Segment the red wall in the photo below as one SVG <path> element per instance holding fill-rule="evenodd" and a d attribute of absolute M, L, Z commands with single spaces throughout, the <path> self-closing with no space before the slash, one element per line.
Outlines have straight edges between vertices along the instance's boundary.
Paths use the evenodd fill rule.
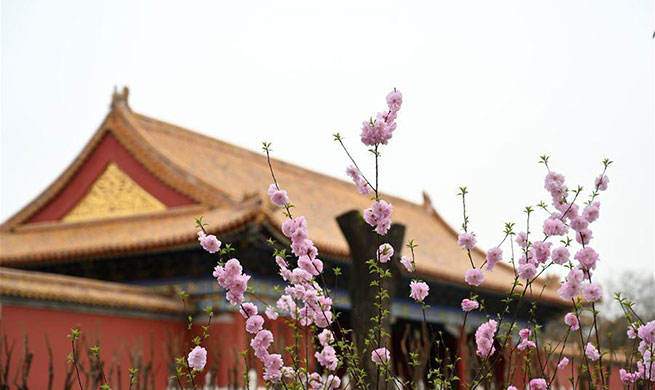
<path fill-rule="evenodd" d="M 115 315 L 94 314 L 82 312 L 13 305 L 0 304 L 0 327 L 11 343 L 15 339 L 15 346 L 11 361 L 10 381 L 22 359 L 24 334 L 28 336 L 29 349 L 34 354 L 28 382 L 29 389 L 47 389 L 48 381 L 49 361 L 45 338 L 47 333 L 53 351 L 54 379 L 53 389 L 62 389 L 68 365 L 66 357 L 71 351 L 71 343 L 67 336 L 73 327 L 78 328 L 91 340 L 99 339 L 101 357 L 105 364 L 105 374 L 109 376 L 109 366 L 121 361 L 122 389 L 129 388 L 127 369 L 131 367 L 129 350 L 140 345 L 146 361 L 151 359 L 151 347 L 153 352 L 153 365 L 156 389 L 165 389 L 170 375 L 166 366 L 171 362 L 168 346 L 173 344 L 177 350 L 176 355 L 187 354 L 191 339 L 202 332 L 200 327 L 207 324 L 199 318 L 192 330 L 188 332 L 184 316 L 177 320 L 161 320 Z M 251 336 L 245 332 L 245 319 L 237 312 L 218 313 L 213 319 L 208 338 L 202 344 L 208 351 L 208 364 L 196 380 L 197 385 L 204 384 L 206 374 L 218 367 L 216 385 L 223 386 L 233 383 L 235 378 L 241 384 L 245 366 L 241 351 L 248 350 Z M 281 318 L 275 321 L 267 320 L 265 326 L 274 334 L 275 340 L 271 348 L 271 353 L 280 353 L 284 356 L 284 343 L 293 344 L 292 331 Z M 265 385 L 261 378 L 263 367 L 249 350 L 248 367 L 256 369 L 260 376 L 260 385 Z M 304 342 L 299 340 L 300 359 L 304 359 L 305 351 Z M 118 390 L 117 378 L 114 373 L 108 381 Z M 81 351 L 82 364 L 88 367 L 86 351 Z M 313 364 L 314 349 L 311 345 L 308 349 Z M 0 361 L 4 360 L 4 355 L 0 354 Z M 89 341 L 88 347 L 96 343 Z"/>
<path fill-rule="evenodd" d="M 66 357 L 71 351 L 71 342 L 67 337 L 72 327 L 77 327 L 89 338 L 94 339 L 97 334 L 99 341 L 101 358 L 105 361 L 105 374 L 108 374 L 109 365 L 116 359 L 122 361 L 122 375 L 123 389 L 129 388 L 127 371 L 130 366 L 129 352 L 131 348 L 141 345 L 146 361 L 151 359 L 151 346 L 154 353 L 153 368 L 157 389 L 164 389 L 169 377 L 166 367 L 166 359 L 168 355 L 164 342 L 173 334 L 181 335 L 186 328 L 183 321 L 156 320 L 134 317 L 96 314 L 0 304 L 0 317 L 2 329 L 6 335 L 10 345 L 13 339 L 16 343 L 11 364 L 10 381 L 13 381 L 13 376 L 23 353 L 23 336 L 28 335 L 29 349 L 34 353 L 28 383 L 30 389 L 48 389 L 49 359 L 45 339 L 47 333 L 52 348 L 54 368 L 53 389 L 62 389 L 68 365 Z M 80 351 L 81 358 L 86 362 L 86 351 Z M 96 343 L 90 341 L 90 346 Z"/>

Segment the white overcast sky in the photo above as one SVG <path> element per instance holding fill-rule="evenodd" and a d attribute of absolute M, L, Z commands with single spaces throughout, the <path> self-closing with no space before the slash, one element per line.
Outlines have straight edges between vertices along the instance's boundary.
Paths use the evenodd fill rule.
<path fill-rule="evenodd" d="M 543 188 L 544 167 L 536 163 L 540 154 L 550 154 L 552 168 L 566 175 L 569 184 L 590 188 L 605 156 L 615 161 L 610 171 L 610 189 L 602 195 L 601 219 L 594 225 L 594 245 L 601 254 L 600 276 L 607 277 L 627 268 L 654 273 L 654 77 L 653 2 L 648 0 L 584 1 L 516 1 L 310 2 L 254 1 L 244 2 L 2 1 L 1 120 L 1 217 L 3 221 L 36 196 L 62 172 L 93 134 L 107 112 L 113 86 L 129 85 L 132 109 L 257 151 L 262 140 L 273 142 L 275 156 L 343 179 L 347 160 L 330 135 L 339 130 L 360 160 L 370 158 L 357 141 L 362 121 L 385 107 L 384 96 L 395 86 L 403 92 L 405 101 L 392 142 L 382 150 L 382 189 L 420 203 L 422 189 L 430 194 L 435 207 L 453 227 L 461 223 L 461 204 L 456 195 L 458 186 L 468 185 L 471 225 L 484 249 L 500 240 L 503 221 L 514 221 L 524 226 L 523 207 L 548 198 Z"/>

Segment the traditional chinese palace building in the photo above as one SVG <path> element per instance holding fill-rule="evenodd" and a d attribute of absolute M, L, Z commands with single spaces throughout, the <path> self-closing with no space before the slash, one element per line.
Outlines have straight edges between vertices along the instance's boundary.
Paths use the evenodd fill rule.
<path fill-rule="evenodd" d="M 70 351 L 69 329 L 80 327 L 87 347 L 99 343 L 107 374 L 127 390 L 127 367 L 140 367 L 141 388 L 167 388 L 174 355 L 184 353 L 181 340 L 187 340 L 186 311 L 193 312 L 199 325 L 206 321 L 201 308 L 212 303 L 216 312 L 207 343 L 209 354 L 207 388 L 225 388 L 241 381 L 244 362 L 238 352 L 247 349 L 249 338 L 244 329 L 244 319 L 228 305 L 211 274 L 217 259 L 198 246 L 194 218 L 203 215 L 208 231 L 234 247 L 258 295 L 273 302 L 275 285 L 283 286 L 267 240 L 273 238 L 282 246 L 288 243 L 280 230 L 284 217 L 265 195 L 271 180 L 265 156 L 131 111 L 126 90 L 114 94 L 108 115 L 72 164 L 39 196 L 0 226 L 0 313 L 4 335 L 2 350 L 13 345 L 10 383 L 21 383 L 22 373 L 13 378 L 16 370 L 25 370 L 26 357 L 33 352 L 28 379 L 29 389 L 63 388 L 73 378 L 65 357 Z M 456 242 L 456 233 L 437 213 L 426 196 L 422 205 L 387 195 L 383 197 L 394 205 L 393 220 L 406 226 L 405 238 L 415 238 L 417 271 L 431 286 L 427 320 L 445 335 L 452 348 L 457 344 L 463 317 L 458 303 L 470 293 L 463 277 L 470 264 Z M 351 261 L 350 248 L 335 218 L 347 212 L 369 208 L 370 199 L 358 194 L 353 184 L 275 160 L 276 177 L 293 199 L 295 214 L 307 216 L 311 237 L 326 265 L 327 284 L 333 287 L 336 308 L 347 314 L 351 306 L 346 286 L 357 276 L 348 272 Z M 409 299 L 407 287 L 410 275 L 404 275 L 391 306 L 395 349 L 408 349 L 407 340 L 422 318 L 421 307 Z M 496 267 L 477 290 L 491 312 L 500 311 L 501 301 L 514 279 L 514 270 L 504 263 Z M 540 293 L 537 320 L 543 323 L 569 308 L 556 294 L 555 284 L 539 279 L 533 289 Z M 281 343 L 286 336 L 282 318 L 271 324 Z M 174 291 L 182 288 L 191 295 L 186 308 Z M 475 249 L 472 256 L 477 264 L 483 263 L 484 252 Z M 340 267 L 344 274 L 336 281 L 330 269 Z M 479 325 L 479 313 L 469 316 L 471 327 Z M 92 366 L 85 375 L 91 389 L 94 374 Z M 527 307 L 519 313 L 520 321 L 527 320 Z"/>

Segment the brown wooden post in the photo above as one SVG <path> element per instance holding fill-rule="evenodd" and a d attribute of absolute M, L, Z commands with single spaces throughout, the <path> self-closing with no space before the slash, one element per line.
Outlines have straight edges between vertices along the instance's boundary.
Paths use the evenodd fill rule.
<path fill-rule="evenodd" d="M 375 297 L 378 291 L 376 287 L 370 287 L 371 281 L 376 280 L 378 275 L 370 274 L 366 261 L 376 258 L 376 252 L 379 245 L 385 243 L 390 244 L 394 249 L 394 255 L 388 263 L 381 265 L 386 269 L 390 269 L 393 278 L 384 278 L 382 285 L 389 293 L 389 298 L 383 302 L 384 308 L 390 310 L 391 301 L 395 295 L 396 287 L 400 281 L 400 253 L 402 249 L 405 230 L 405 226 L 400 224 L 393 224 L 386 235 L 381 237 L 379 243 L 375 231 L 363 219 L 359 211 L 354 210 L 337 217 L 337 222 L 349 245 L 352 262 L 350 277 L 349 290 L 351 305 L 350 317 L 356 345 L 361 361 L 361 365 L 366 371 L 371 388 L 375 389 L 377 385 L 377 369 L 371 360 L 372 348 L 365 345 L 364 341 L 370 328 L 374 326 L 372 319 L 378 315 L 378 309 L 375 305 Z M 391 319 L 388 315 L 382 323 L 382 328 L 391 335 Z M 382 340 L 382 345 L 391 351 L 392 344 L 390 339 Z"/>
<path fill-rule="evenodd" d="M 455 357 L 459 359 L 456 366 L 457 375 L 459 378 L 458 385 L 458 389 L 463 390 L 467 387 L 465 385 L 468 379 L 468 367 L 466 363 L 469 355 L 467 337 L 468 339 L 468 332 L 464 327 L 460 327 L 459 339 L 457 339 L 458 347 L 457 346 L 458 356 Z"/>

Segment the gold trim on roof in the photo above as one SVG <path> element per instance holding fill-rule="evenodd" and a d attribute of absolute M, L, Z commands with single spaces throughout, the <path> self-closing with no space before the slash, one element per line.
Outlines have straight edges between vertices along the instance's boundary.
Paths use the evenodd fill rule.
<path fill-rule="evenodd" d="M 112 161 L 91 186 L 85 196 L 61 219 L 67 222 L 119 217 L 156 212 L 166 210 L 165 205 L 142 188 Z"/>

